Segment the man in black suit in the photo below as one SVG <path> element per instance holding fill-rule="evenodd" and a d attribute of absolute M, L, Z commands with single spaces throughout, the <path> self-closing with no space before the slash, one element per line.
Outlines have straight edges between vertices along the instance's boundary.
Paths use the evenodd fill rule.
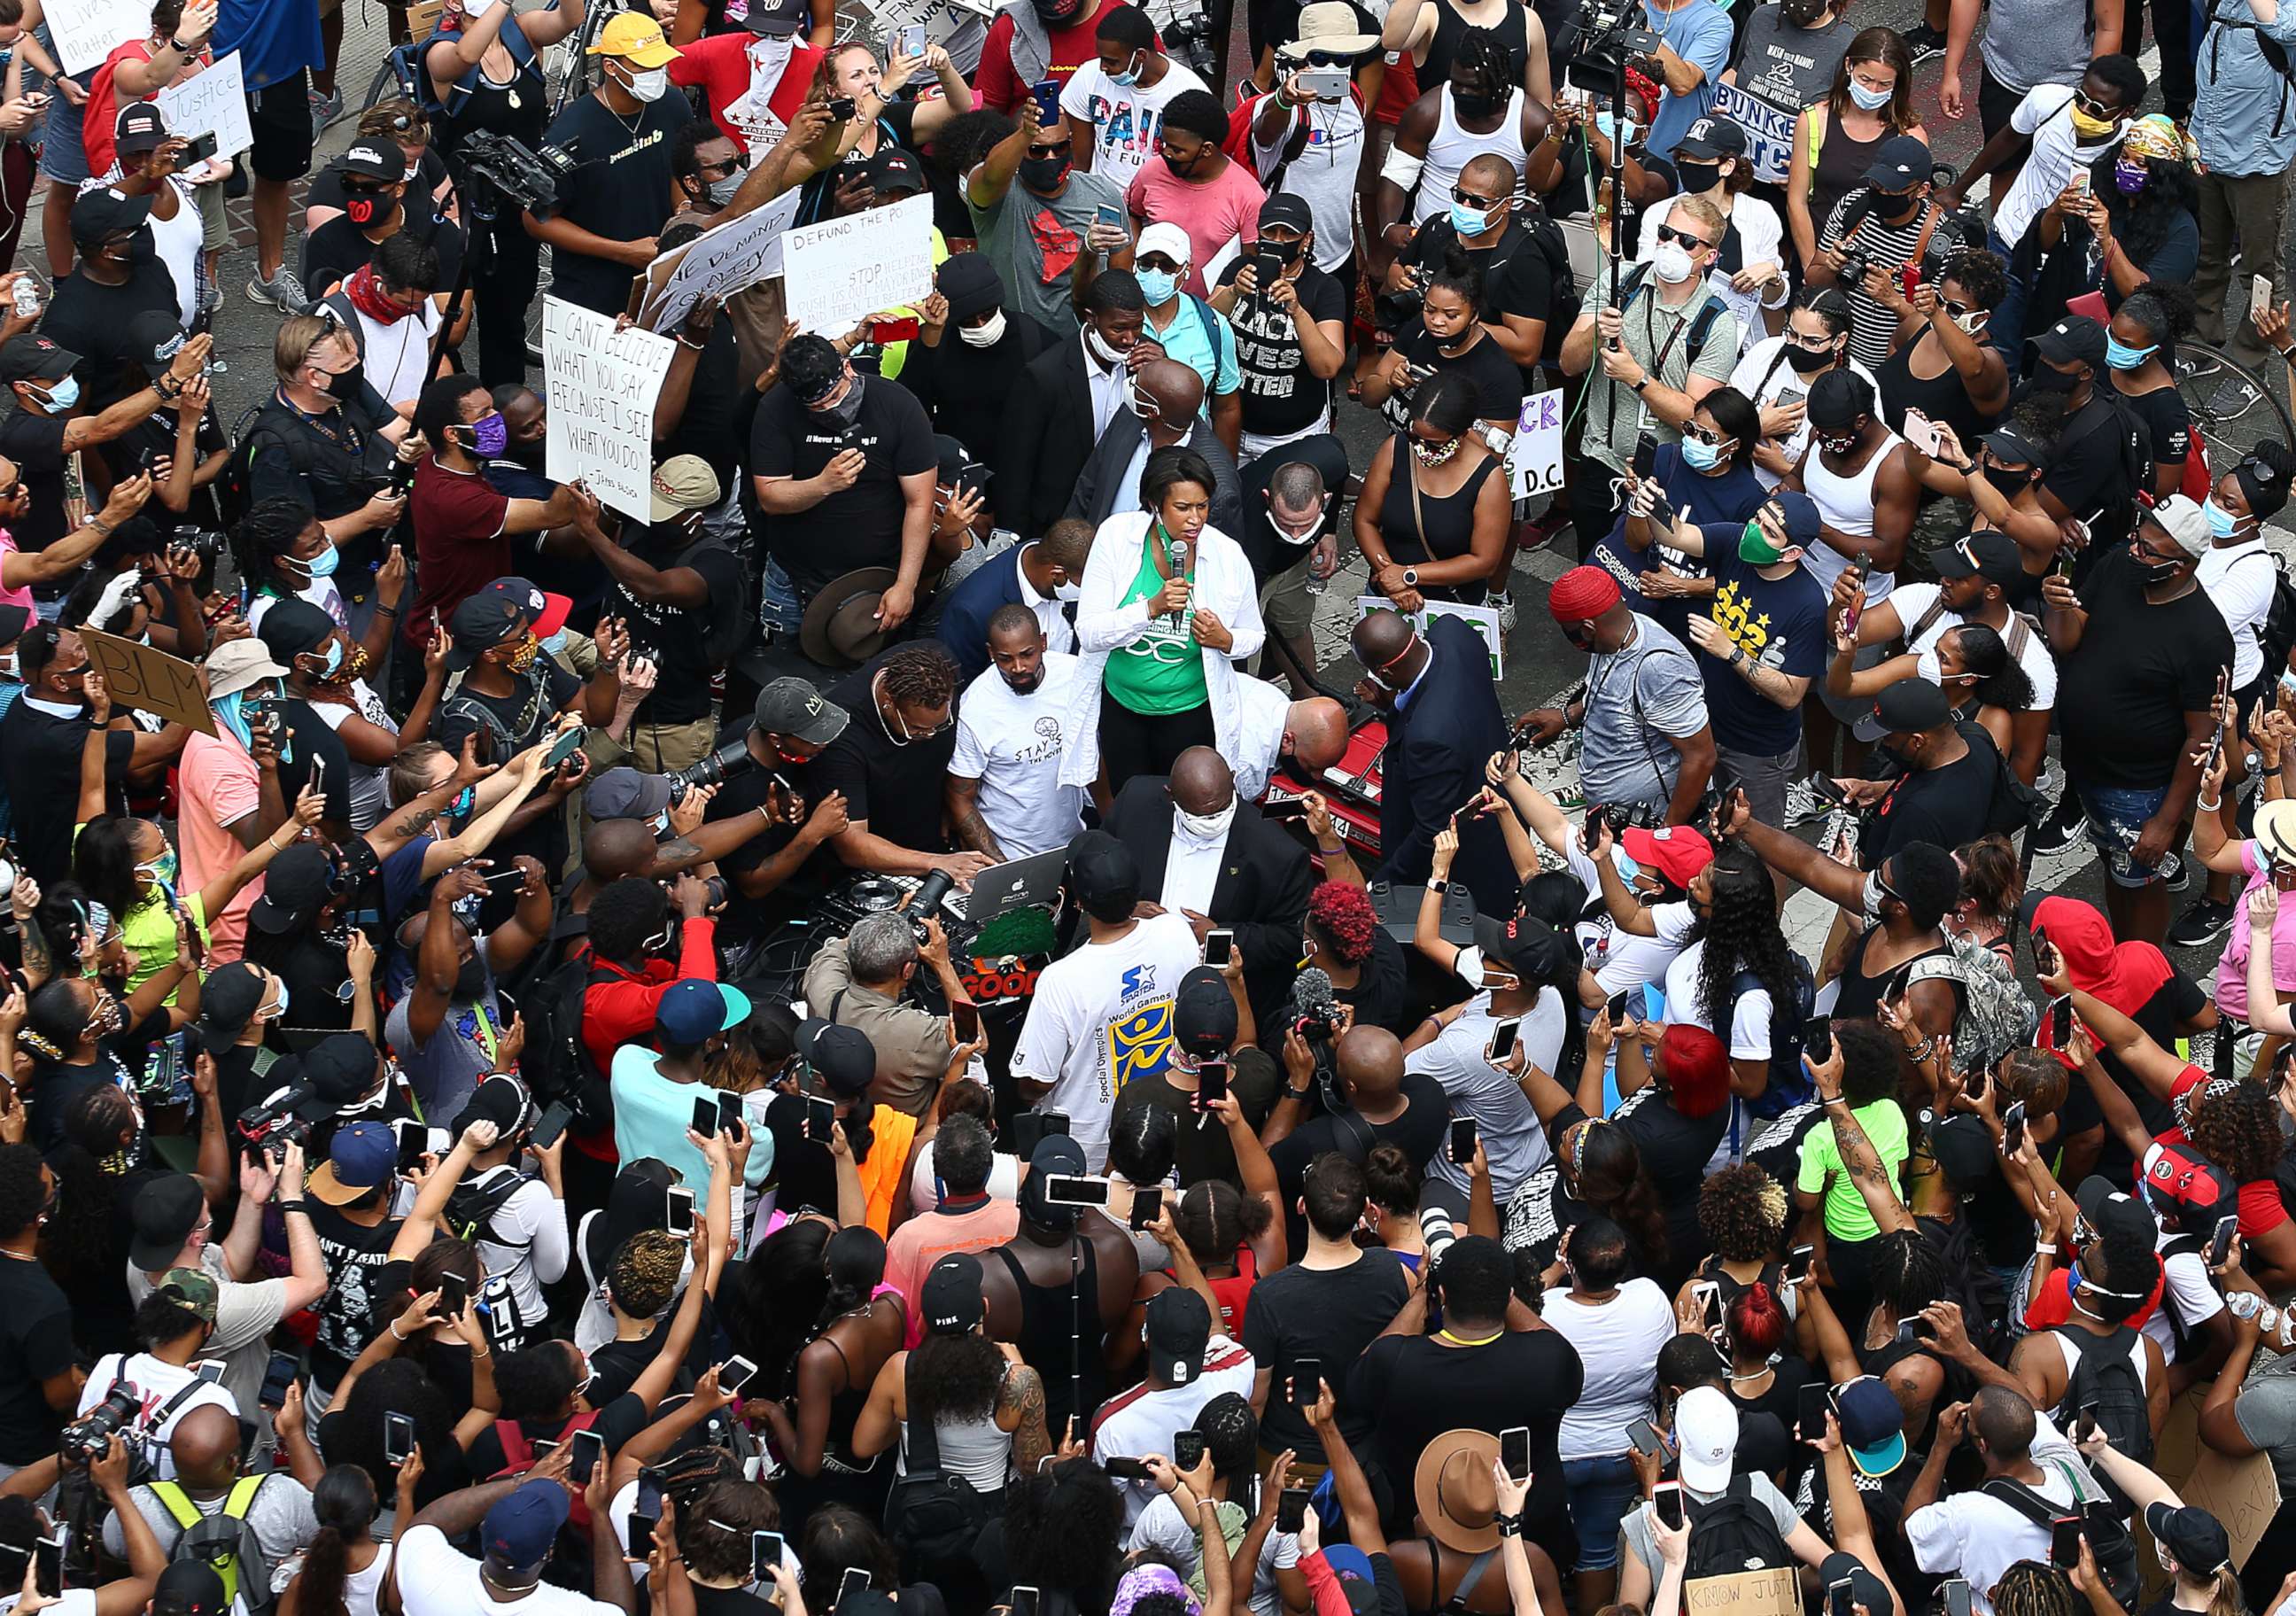
<path fill-rule="evenodd" d="M 1168 358 L 1152 358 L 1136 366 L 1132 406 L 1118 414 L 1103 429 L 1077 480 L 1065 514 L 1098 525 L 1117 512 L 1140 509 L 1138 482 L 1149 454 L 1159 448 L 1182 444 L 1204 456 L 1215 477 L 1210 524 L 1232 537 L 1239 531 L 1243 512 L 1242 484 L 1232 457 L 1202 413 L 1203 379 L 1192 366 Z"/>
<path fill-rule="evenodd" d="M 977 568 L 950 593 L 939 620 L 936 634 L 958 665 L 960 691 L 988 666 L 988 623 L 1000 607 L 1009 603 L 1025 604 L 1035 613 L 1046 638 L 1048 651 L 1068 652 L 1077 649 L 1072 620 L 1067 614 L 1078 592 L 1095 530 L 1087 523 L 1066 520 L 1054 523 L 1042 538 L 1013 546 Z"/>
<path fill-rule="evenodd" d="M 1490 670 L 1489 653 L 1481 637 L 1460 618 L 1436 617 L 1423 637 L 1399 613 L 1379 611 L 1355 624 L 1351 647 L 1368 675 L 1356 693 L 1387 710 L 1389 735 L 1382 759 L 1381 866 L 1369 879 L 1412 884 L 1427 882 L 1434 836 L 1484 788 L 1487 760 L 1510 742 Z M 1479 912 L 1505 918 L 1516 909 L 1518 884 L 1495 819 L 1462 816 L 1452 880 L 1471 890 Z"/>
<path fill-rule="evenodd" d="M 1233 930 L 1256 1016 L 1274 1012 L 1288 997 L 1300 955 L 1301 931 L 1314 880 L 1306 849 L 1237 796 L 1229 766 L 1215 750 L 1199 745 L 1179 754 L 1169 776 L 1136 775 L 1119 792 L 1104 826 L 1130 850 L 1139 866 L 1144 913 L 1177 912 L 1189 921 L 1200 940 L 1213 928 Z"/>
<path fill-rule="evenodd" d="M 1105 425 L 1124 409 L 1129 371 L 1128 357 L 1139 340 L 1144 318 L 1144 299 L 1129 271 L 1103 270 L 1086 291 L 1080 336 L 1062 341 L 1029 363 L 1005 416 L 995 485 L 999 522 L 1025 537 L 1041 536 L 1065 513 L 1078 475 Z"/>

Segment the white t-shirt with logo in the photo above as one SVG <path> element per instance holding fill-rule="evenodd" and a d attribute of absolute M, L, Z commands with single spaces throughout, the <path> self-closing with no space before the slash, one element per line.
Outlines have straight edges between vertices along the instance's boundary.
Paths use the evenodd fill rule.
<path fill-rule="evenodd" d="M 978 779 L 980 812 L 1007 860 L 1063 848 L 1082 829 L 1083 787 L 1061 785 L 1057 777 L 1064 748 L 1063 718 L 1079 661 L 1071 654 L 1046 651 L 1043 682 L 1027 696 L 1014 693 L 994 666 L 979 674 L 963 693 L 950 774 L 959 779 Z"/>
<path fill-rule="evenodd" d="M 107 1355 L 94 1366 L 84 1385 L 76 1415 L 84 1415 L 102 1402 L 118 1382 L 132 1385 L 141 1395 L 141 1411 L 130 1425 L 144 1439 L 145 1449 L 158 1480 L 174 1480 L 177 1471 L 168 1443 L 183 1415 L 196 1407 L 217 1405 L 236 1417 L 241 1410 L 232 1395 L 219 1384 L 198 1385 L 185 1395 L 185 1388 L 194 1387 L 199 1378 L 190 1367 L 168 1364 L 145 1351 L 123 1358 L 119 1355 Z M 181 1393 L 181 1401 L 169 1405 Z"/>
<path fill-rule="evenodd" d="M 1801 375 L 1783 355 L 1791 338 L 1782 335 L 1757 340 L 1742 357 L 1728 383 L 1762 409 L 1783 407 L 1806 400 L 1813 378 Z M 1811 429 L 1806 417 L 1779 446 L 1788 460 L 1798 463 L 1808 447 Z M 1784 479 L 1757 463 L 1751 463 L 1756 477 L 1766 489 L 1775 489 Z M 1845 367 L 1878 390 L 1878 381 L 1868 368 L 1852 357 Z"/>
<path fill-rule="evenodd" d="M 1093 128 L 1092 171 L 1125 188 L 1148 162 L 1158 160 L 1162 109 L 1180 93 L 1208 88 L 1196 74 L 1176 60 L 1167 57 L 1167 71 L 1155 86 L 1119 86 L 1111 79 L 1096 59 L 1079 67 L 1070 78 L 1060 98 L 1062 113 Z"/>
<path fill-rule="evenodd" d="M 1070 1117 L 1071 1133 L 1095 1173 L 1104 1165 L 1112 1111 L 1119 1092 L 1128 1084 L 1159 1077 L 1171 1061 L 1175 997 L 1182 977 L 1201 961 L 1191 923 L 1175 913 L 1136 921 L 1126 935 L 1108 942 L 1087 942 L 1042 972 L 1010 1063 L 1013 1075 L 1053 1086 L 1040 1106 Z"/>
<path fill-rule="evenodd" d="M 1366 123 L 1359 97 L 1351 86 L 1349 94 L 1338 103 L 1319 102 L 1305 109 L 1309 136 L 1298 155 L 1287 167 L 1276 192 L 1297 195 L 1308 202 L 1315 229 L 1315 266 L 1330 274 L 1347 262 L 1353 251 L 1353 209 Z M 1298 111 L 1274 144 L 1259 143 L 1256 104 L 1253 126 L 1254 159 L 1262 176 L 1271 172 L 1297 129 Z"/>
<path fill-rule="evenodd" d="M 2011 127 L 2031 139 L 2031 151 L 2016 180 L 1997 209 L 1994 225 L 2001 239 L 2013 248 L 2021 242 L 2024 231 L 2065 188 L 2076 166 L 2086 168 L 2097 156 L 2119 144 L 2118 136 L 2095 146 L 2079 147 L 2069 106 L 2077 88 L 2068 84 L 2043 84 L 2027 92 L 2011 115 Z"/>

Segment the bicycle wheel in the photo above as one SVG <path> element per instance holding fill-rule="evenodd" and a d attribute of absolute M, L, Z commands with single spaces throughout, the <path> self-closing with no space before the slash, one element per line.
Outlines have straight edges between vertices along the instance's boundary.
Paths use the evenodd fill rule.
<path fill-rule="evenodd" d="M 2284 444 L 2296 444 L 2296 431 L 2275 377 L 2271 385 L 2218 349 L 2205 344 L 2188 340 L 2178 345 L 2176 368 L 2177 390 L 2206 447 L 2209 466 L 2218 472 L 2231 467 L 2264 439 L 2276 438 Z"/>

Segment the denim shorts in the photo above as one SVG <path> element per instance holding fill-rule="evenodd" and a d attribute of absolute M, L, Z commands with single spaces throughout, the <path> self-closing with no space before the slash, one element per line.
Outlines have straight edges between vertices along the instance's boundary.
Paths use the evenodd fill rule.
<path fill-rule="evenodd" d="M 2104 864 L 2110 880 L 2118 887 L 2141 889 L 2161 879 L 2154 866 L 2136 863 L 2128 851 L 2142 833 L 2144 824 L 2161 808 L 2168 787 L 2141 788 L 2108 787 L 2076 782 L 2075 787 L 2087 822 L 2088 835 Z"/>
<path fill-rule="evenodd" d="M 92 177 L 84 145 L 83 130 L 83 109 L 66 99 L 61 93 L 53 93 L 45 111 L 38 172 L 52 181 L 76 186 Z"/>
<path fill-rule="evenodd" d="M 1576 1568 L 1579 1571 L 1613 1569 L 1620 1563 L 1620 1522 L 1638 1491 L 1638 1482 L 1631 1460 L 1625 1453 L 1562 1462 L 1569 1506 L 1579 1550 Z"/>

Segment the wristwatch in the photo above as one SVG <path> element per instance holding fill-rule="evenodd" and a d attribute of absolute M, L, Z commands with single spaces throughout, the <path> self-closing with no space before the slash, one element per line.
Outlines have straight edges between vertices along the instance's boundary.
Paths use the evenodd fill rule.
<path fill-rule="evenodd" d="M 1631 390 L 1639 395 L 1651 384 L 1652 377 L 1646 373 L 1630 384 Z"/>
<path fill-rule="evenodd" d="M 1743 648 L 1734 644 L 1733 651 L 1727 665 L 1734 669 L 1738 668 L 1746 661 L 1746 654 Z"/>
<path fill-rule="evenodd" d="M 1416 588 L 1418 584 L 1418 578 L 1415 568 L 1407 566 L 1403 570 L 1403 579 L 1406 587 Z"/>
<path fill-rule="evenodd" d="M 1426 890 L 1439 895 L 1448 893 L 1448 883 L 1447 880 L 1432 879 L 1426 883 Z"/>

